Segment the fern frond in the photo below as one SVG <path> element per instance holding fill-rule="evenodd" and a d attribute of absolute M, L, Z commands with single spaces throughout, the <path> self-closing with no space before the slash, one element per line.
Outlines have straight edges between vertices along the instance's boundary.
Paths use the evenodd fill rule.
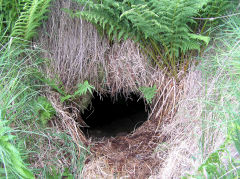
<path fill-rule="evenodd" d="M 72 98 L 75 98 L 77 96 L 81 96 L 87 94 L 88 91 L 91 95 L 92 93 L 92 92 L 95 88 L 95 87 L 89 84 L 87 80 L 85 81 L 83 82 L 85 83 L 80 83 L 78 84 L 78 88 L 74 93 L 73 95 L 69 94 L 70 95 L 65 95 L 61 97 L 59 98 L 61 98 L 61 102 L 63 102 Z"/>
<path fill-rule="evenodd" d="M 178 58 L 190 50 L 200 50 L 202 45 L 207 45 L 209 41 L 209 38 L 199 35 L 195 35 L 190 25 L 196 23 L 192 17 L 198 16 L 201 9 L 208 3 L 214 0 L 147 0 L 123 0 L 119 1 L 111 0 L 106 0 L 102 1 L 98 0 L 94 1 L 84 0 L 77 0 L 77 2 L 86 6 L 85 10 L 75 14 L 94 24 L 105 32 L 108 37 L 112 40 L 124 38 L 125 39 L 129 38 L 142 44 L 143 48 L 152 47 L 152 52 L 148 52 L 157 64 L 166 64 L 169 69 L 177 69 L 175 67 L 178 63 Z M 165 63 L 159 63 L 156 61 L 157 57 L 155 56 L 160 56 Z"/>
<path fill-rule="evenodd" d="M 20 13 L 21 9 L 23 9 L 23 5 L 22 1 L 10 0 L 0 0 L 0 39 L 1 43 L 3 44 L 7 43 L 8 39 L 8 37 L 11 33 L 15 23 Z"/>
<path fill-rule="evenodd" d="M 11 37 L 15 37 L 14 40 L 15 43 L 20 43 L 18 42 L 24 43 L 23 39 L 24 40 L 27 41 L 29 40 L 37 34 L 36 28 L 40 26 L 42 20 L 43 20 L 47 17 L 46 14 L 48 12 L 48 8 L 51 0 L 25 0 L 25 3 L 23 9 L 20 14 L 20 15 L 13 28 L 13 30 L 11 34 Z"/>
<path fill-rule="evenodd" d="M 228 10 L 233 10 L 234 8 L 234 3 L 236 3 L 236 0 L 235 2 L 230 0 L 208 0 L 207 2 L 199 12 L 199 16 L 197 17 L 204 18 L 211 18 L 223 16 Z M 215 19 L 214 21 L 210 21 L 208 20 L 204 21 L 204 22 L 201 28 L 201 33 L 205 32 L 206 31 L 210 28 L 214 28 L 215 27 L 219 24 L 220 20 L 221 19 Z M 208 34 L 210 33 L 209 31 Z"/>
<path fill-rule="evenodd" d="M 142 93 L 143 94 L 145 99 L 146 99 L 147 103 L 151 104 L 149 103 L 151 103 L 153 98 L 154 98 L 156 93 L 157 93 L 157 89 L 155 84 L 153 87 L 140 87 L 139 89 Z"/>

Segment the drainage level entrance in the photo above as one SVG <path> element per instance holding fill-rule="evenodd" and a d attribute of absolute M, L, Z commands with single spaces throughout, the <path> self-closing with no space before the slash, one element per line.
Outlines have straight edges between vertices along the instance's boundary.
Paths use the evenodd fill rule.
<path fill-rule="evenodd" d="M 113 137 L 126 135 L 130 133 L 140 126 L 143 122 L 147 120 L 148 113 L 145 110 L 145 105 L 143 100 L 138 98 L 140 97 L 132 93 L 127 99 L 119 93 L 115 101 L 108 95 L 101 98 L 95 92 L 92 101 L 92 105 L 91 109 L 85 110 L 84 114 L 81 115 L 83 119 L 90 128 L 84 128 L 83 130 L 88 137 L 98 138 L 107 137 Z"/>

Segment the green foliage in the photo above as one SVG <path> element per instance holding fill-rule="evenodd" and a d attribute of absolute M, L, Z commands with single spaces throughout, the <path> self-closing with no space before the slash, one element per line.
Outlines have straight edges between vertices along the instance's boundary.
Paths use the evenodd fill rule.
<path fill-rule="evenodd" d="M 218 150 L 211 154 L 210 155 L 204 163 L 200 166 L 198 170 L 203 174 L 204 172 L 208 174 L 208 177 L 213 178 L 214 176 L 218 176 L 219 178 L 219 172 L 218 170 L 220 166 L 221 162 L 220 158 L 221 152 L 225 151 L 223 149 L 219 149 L 221 150 Z"/>
<path fill-rule="evenodd" d="M 82 83 L 80 83 L 78 84 L 78 88 L 74 93 L 73 95 L 66 95 L 62 97 L 61 98 L 61 102 L 63 102 L 70 99 L 70 98 L 74 98 L 78 96 L 83 96 L 81 95 L 87 94 L 88 91 L 91 95 L 92 94 L 92 90 L 96 89 L 94 88 L 95 87 L 91 85 L 87 82 L 89 81 L 84 81 L 83 85 Z"/>
<path fill-rule="evenodd" d="M 239 84 L 240 78 L 240 53 L 239 48 L 240 32 L 239 28 L 240 24 L 240 21 L 238 17 L 233 17 L 228 19 L 227 20 L 227 27 L 224 31 L 223 35 L 223 39 L 228 37 L 229 41 L 229 42 L 224 44 L 229 48 L 230 52 L 229 56 L 230 58 L 227 65 L 227 72 L 230 74 L 232 83 L 233 83 L 231 91 L 231 96 L 233 97 L 237 104 L 232 104 L 229 99 L 228 106 L 228 110 L 229 116 L 233 119 L 234 119 L 229 125 L 229 134 L 228 132 L 229 137 L 234 143 L 237 150 L 240 156 L 240 113 L 239 115 L 240 107 L 240 88 Z"/>
<path fill-rule="evenodd" d="M 157 89 L 155 84 L 153 87 L 140 87 L 139 89 L 142 93 L 143 94 L 145 99 L 146 99 L 147 103 L 150 103 L 148 104 L 152 103 L 152 100 L 157 92 Z"/>
<path fill-rule="evenodd" d="M 209 34 L 215 27 L 221 23 L 221 18 L 214 19 L 217 17 L 220 17 L 226 14 L 227 11 L 229 10 L 233 11 L 234 9 L 235 2 L 231 0 L 209 0 L 207 4 L 203 6 L 199 13 L 199 18 L 210 18 L 208 19 L 203 21 L 203 24 L 201 23 L 198 24 L 203 26 L 200 27 L 200 33 L 205 33 L 203 32 L 208 31 L 207 34 Z"/>
<path fill-rule="evenodd" d="M 20 148 L 16 147 L 20 142 L 16 139 L 15 141 L 15 136 L 17 132 L 12 130 L 9 126 L 12 124 L 17 123 L 17 120 L 28 120 L 29 118 L 33 119 L 33 113 L 31 110 L 30 99 L 36 95 L 33 89 L 29 86 L 27 78 L 29 77 L 29 67 L 26 62 L 27 62 L 27 58 L 21 59 L 20 56 L 22 57 L 23 50 L 19 49 L 12 49 L 10 44 L 5 44 L 0 51 L 0 179 L 5 175 L 6 178 L 34 178 L 32 173 L 26 166 L 23 161 L 21 157 Z M 27 54 L 27 50 L 23 52 Z M 14 131 L 14 135 L 10 134 Z M 27 55 L 31 56 L 30 54 Z"/>
<path fill-rule="evenodd" d="M 76 97 L 83 96 L 81 95 L 87 94 L 88 91 L 91 95 L 93 93 L 91 92 L 95 89 L 94 86 L 90 85 L 87 80 L 83 83 L 79 83 L 78 86 L 77 90 L 73 93 L 75 94 L 68 94 L 64 89 L 63 85 L 59 79 L 55 78 L 56 79 L 47 78 L 43 73 L 36 69 L 33 69 L 32 73 L 34 76 L 36 78 L 42 82 L 43 82 L 43 84 L 48 86 L 50 87 L 61 95 L 60 98 L 62 103 L 63 102 L 67 100 L 73 99 Z"/>
<path fill-rule="evenodd" d="M 240 162 L 234 150 L 236 150 L 240 155 L 240 117 L 239 113 L 240 109 L 240 78 L 238 70 L 238 63 L 240 55 L 239 46 L 240 35 L 239 31 L 240 21 L 238 17 L 232 17 L 224 20 L 224 28 L 216 36 L 216 42 L 214 46 L 215 54 L 205 59 L 203 59 L 201 68 L 202 70 L 202 74 L 206 74 L 206 81 L 212 78 L 215 84 L 211 83 L 210 90 L 206 88 L 206 92 L 212 95 L 207 95 L 205 100 L 206 108 L 204 108 L 202 123 L 205 123 L 202 127 L 202 134 L 200 142 L 201 144 L 202 160 L 204 161 L 195 174 L 196 175 L 188 175 L 193 178 L 221 178 L 226 179 L 239 178 L 240 174 Z M 212 136 L 220 133 L 226 135 L 226 139 L 223 145 L 218 149 L 209 154 L 209 149 L 211 150 L 213 140 L 206 133 L 210 132 Z M 211 113 L 210 117 L 206 119 L 207 113 Z"/>
<path fill-rule="evenodd" d="M 47 99 L 46 97 L 41 96 L 39 97 L 38 97 L 34 104 L 34 109 L 38 115 L 39 118 L 41 122 L 45 127 L 47 123 L 55 114 L 56 113 L 54 108 L 53 108 L 51 104 Z"/>
<path fill-rule="evenodd" d="M 110 0 L 100 1 L 76 0 L 81 4 L 86 5 L 85 10 L 76 13 L 68 10 L 66 11 L 72 16 L 80 16 L 96 25 L 99 30 L 103 33 L 106 33 L 110 40 L 121 39 L 127 40 L 126 39 L 130 38 L 138 42 L 142 45 L 143 49 L 154 61 L 159 67 L 163 68 L 167 66 L 169 70 L 173 71 L 176 75 L 178 63 L 182 60 L 181 58 L 190 50 L 200 50 L 201 45 L 207 45 L 210 39 L 207 37 L 197 34 L 193 34 L 189 24 L 197 23 L 192 17 L 197 16 L 199 12 L 208 1 L 196 0 L 148 0 L 150 1 L 142 0 L 133 1 L 131 0 L 118 1 Z"/>
<path fill-rule="evenodd" d="M 81 143 L 76 144 L 70 135 L 65 131 L 59 130 L 55 128 L 46 128 L 42 126 L 37 125 L 37 129 L 34 129 L 30 132 L 27 133 L 30 135 L 22 135 L 20 139 L 25 141 L 31 146 L 27 148 L 27 152 L 31 154 L 31 156 L 36 156 L 43 157 L 47 154 L 48 158 L 41 158 L 42 162 L 44 162 L 44 166 L 35 170 L 35 174 L 36 178 L 56 179 L 69 178 L 69 179 L 76 178 L 82 178 L 82 170 L 84 166 L 86 158 L 90 153 L 89 148 L 85 148 L 85 146 Z M 59 163 L 59 161 L 67 161 L 69 162 Z M 81 151 L 79 154 L 79 147 L 81 147 Z M 34 143 L 36 145 L 31 145 Z M 48 150 L 46 151 L 42 149 Z"/>
<path fill-rule="evenodd" d="M 37 29 L 41 24 L 42 20 L 46 19 L 47 18 L 46 14 L 48 10 L 51 0 L 0 0 L 0 39 L 3 43 L 8 42 L 10 38 L 15 37 L 12 39 L 12 43 L 29 43 L 26 41 L 28 41 L 37 34 Z"/>
<path fill-rule="evenodd" d="M 55 167 L 52 167 L 52 171 L 50 172 L 49 170 L 46 174 L 46 178 L 49 179 L 59 179 L 63 178 L 68 179 L 74 179 L 73 175 L 72 175 L 66 167 L 65 171 L 62 173 L 58 173 Z"/>
<path fill-rule="evenodd" d="M 96 89 L 94 88 L 95 87 L 91 85 L 87 82 L 89 81 L 84 81 L 83 85 L 82 83 L 79 83 L 78 85 L 78 89 L 74 94 L 74 96 L 79 95 L 80 96 L 87 93 L 88 92 L 90 92 L 92 95 L 92 90 Z"/>
<path fill-rule="evenodd" d="M 32 72 L 31 72 L 33 76 L 41 82 L 44 84 L 42 85 L 46 85 L 50 87 L 57 92 L 63 96 L 66 96 L 67 94 L 64 89 L 63 85 L 58 78 L 53 78 L 53 79 L 46 77 L 46 75 L 41 71 L 38 70 L 40 69 L 32 69 Z"/>
<path fill-rule="evenodd" d="M 17 19 L 20 14 L 20 12 L 23 6 L 21 2 L 22 1 L 10 0 L 0 0 L 0 41 L 3 43 L 7 42 L 6 41 L 6 37 L 4 36 L 9 36 L 12 31 L 12 30 Z"/>
<path fill-rule="evenodd" d="M 234 142 L 236 148 L 238 153 L 239 153 L 240 156 L 240 118 L 239 118 L 234 122 L 232 128 L 233 126 L 233 133 L 231 133 L 231 137 Z"/>
<path fill-rule="evenodd" d="M 240 166 L 238 166 L 240 161 L 233 159 L 229 156 L 229 152 L 227 151 L 226 146 L 222 146 L 222 148 L 217 150 L 209 155 L 209 156 L 206 160 L 198 169 L 197 173 L 194 175 L 188 175 L 182 178 L 197 178 L 199 179 L 212 178 L 235 179 L 237 179 L 240 175 L 240 170 L 238 169 Z M 224 164 L 222 159 L 220 158 L 224 155 L 225 156 L 225 160 L 227 160 L 227 165 Z"/>
<path fill-rule="evenodd" d="M 10 36 L 13 37 L 17 37 L 13 39 L 16 42 L 22 43 L 25 42 L 21 40 L 29 40 L 37 34 L 36 28 L 37 29 L 41 24 L 41 22 L 42 20 L 47 18 L 47 16 L 45 15 L 48 10 L 49 5 L 51 0 L 24 0 L 24 5 L 23 9 L 22 9 L 19 17 L 15 24 L 11 34 Z"/>
<path fill-rule="evenodd" d="M 34 178 L 34 176 L 30 170 L 26 168 L 25 164 L 23 162 L 20 154 L 18 150 L 11 142 L 14 138 L 16 136 L 11 135 L 12 130 L 7 125 L 7 121 L 4 121 L 1 117 L 1 110 L 0 112 L 0 177 L 5 175 L 6 178 L 8 178 L 10 174 L 23 178 L 30 179 Z M 1 169 L 1 164 L 4 167 L 2 168 Z"/>

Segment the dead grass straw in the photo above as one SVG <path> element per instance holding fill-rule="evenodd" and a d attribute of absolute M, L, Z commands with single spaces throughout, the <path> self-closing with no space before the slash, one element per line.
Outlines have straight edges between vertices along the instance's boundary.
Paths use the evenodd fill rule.
<path fill-rule="evenodd" d="M 50 17 L 41 32 L 40 41 L 41 45 L 48 51 L 43 55 L 50 60 L 50 65 L 47 70 L 50 77 L 58 77 L 63 84 L 67 92 L 72 93 L 76 88 L 77 84 L 86 80 L 95 87 L 100 96 L 108 93 L 115 97 L 117 93 L 122 93 L 127 98 L 129 94 L 133 92 L 141 96 L 138 89 L 142 86 L 157 86 L 157 94 L 153 101 L 148 121 L 131 134 L 94 143 L 90 143 L 85 137 L 79 129 L 77 121 L 83 126 L 79 111 L 79 106 L 70 105 L 66 106 L 60 103 L 58 94 L 50 91 L 48 96 L 59 116 L 66 131 L 67 130 L 77 144 L 83 143 L 91 146 L 92 155 L 86 160 L 86 164 L 83 170 L 83 178 L 110 178 L 117 177 L 146 178 L 152 175 L 156 174 L 156 170 L 160 168 L 166 174 L 167 170 L 163 169 L 169 165 L 167 162 L 162 165 L 167 156 L 169 151 L 173 150 L 174 142 L 171 142 L 171 148 L 165 147 L 159 147 L 159 144 L 165 143 L 170 140 L 175 141 L 174 135 L 180 135 L 183 130 L 180 126 L 179 121 L 172 124 L 172 120 L 177 121 L 175 116 L 178 100 L 185 95 L 189 95 L 187 91 L 181 92 L 186 86 L 187 80 L 182 83 L 177 83 L 175 79 L 167 77 L 165 71 L 152 66 L 145 55 L 141 51 L 138 45 L 130 40 L 120 43 L 115 43 L 111 46 L 107 39 L 99 36 L 95 28 L 90 24 L 80 19 L 72 18 L 60 9 L 65 8 L 80 8 L 69 0 L 62 1 L 56 0 L 52 7 Z M 74 109 L 70 114 L 69 108 Z M 190 124 L 187 130 L 190 130 Z M 173 169 L 177 169 L 174 165 Z"/>
<path fill-rule="evenodd" d="M 161 147 L 165 148 L 167 145 L 168 151 L 163 163 L 156 172 L 151 178 L 178 178 L 187 174 L 195 174 L 199 167 L 202 163 L 205 158 L 212 152 L 216 150 L 223 142 L 225 138 L 224 129 L 215 128 L 211 125 L 211 121 L 215 121 L 215 116 L 211 113 L 205 113 L 206 105 L 203 99 L 205 98 L 209 100 L 215 94 L 214 86 L 217 80 L 217 78 L 210 79 L 208 82 L 208 86 L 207 90 L 203 80 L 201 72 L 193 68 L 186 77 L 182 80 L 183 88 L 181 92 L 181 96 L 178 102 L 178 109 L 174 117 L 169 124 L 163 127 L 162 128 L 160 136 L 165 135 L 170 136 L 169 140 L 164 145 L 160 145 L 158 153 L 162 153 Z M 205 116 L 201 115 L 205 114 Z M 204 119 L 206 120 L 204 123 Z"/>

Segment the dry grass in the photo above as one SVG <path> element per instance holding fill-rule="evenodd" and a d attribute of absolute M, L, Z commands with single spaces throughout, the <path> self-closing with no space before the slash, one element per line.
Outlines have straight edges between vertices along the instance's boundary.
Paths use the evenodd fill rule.
<path fill-rule="evenodd" d="M 123 93 L 127 98 L 131 91 L 140 95 L 138 88 L 142 86 L 157 86 L 158 92 L 151 107 L 151 114 L 149 114 L 149 120 L 131 134 L 94 143 L 89 142 L 79 129 L 78 125 L 84 125 L 79 114 L 79 107 L 73 104 L 66 106 L 60 103 L 59 97 L 56 93 L 50 92 L 48 96 L 57 112 L 64 128 L 72 137 L 76 144 L 83 143 L 91 146 L 92 155 L 86 160 L 86 164 L 83 170 L 83 178 L 148 178 L 178 178 L 185 173 L 195 171 L 203 157 L 213 150 L 218 144 L 215 137 L 222 136 L 218 131 L 213 132 L 211 127 L 202 127 L 201 115 L 203 114 L 204 104 L 197 101 L 204 96 L 204 86 L 202 82 L 202 74 L 196 70 L 190 70 L 189 74 L 178 84 L 174 78 L 168 78 L 164 71 L 153 67 L 145 56 L 141 52 L 139 47 L 130 40 L 121 43 L 109 44 L 108 40 L 99 36 L 95 28 L 90 24 L 80 19 L 73 19 L 60 8 L 77 8 L 77 6 L 68 0 L 61 1 L 56 0 L 53 5 L 49 19 L 42 30 L 40 38 L 41 45 L 48 51 L 43 55 L 47 58 L 51 59 L 51 63 L 47 70 L 50 77 L 57 76 L 64 85 L 66 91 L 71 93 L 75 90 L 78 83 L 88 79 L 90 84 L 94 85 L 100 96 L 108 93 L 115 97 L 117 93 Z M 205 138 L 211 138 L 213 143 L 212 147 L 208 148 L 204 146 L 204 152 L 199 156 L 199 138 L 202 134 L 205 129 Z M 207 96 L 211 96 L 214 90 L 210 87 Z M 211 114 L 206 114 L 205 119 L 211 119 Z M 214 85 L 214 79 L 210 84 Z M 82 150 L 79 144 L 79 152 Z M 71 107 L 72 113 L 68 112 Z M 224 137 L 218 142 L 222 141 Z M 192 159 L 194 156 L 196 160 Z"/>
<path fill-rule="evenodd" d="M 141 95 L 138 88 L 142 86 L 157 86 L 158 93 L 153 101 L 151 112 L 148 121 L 135 131 L 127 136 L 107 140 L 95 143 L 89 143 L 79 130 L 78 125 L 75 121 L 82 122 L 80 119 L 78 106 L 64 106 L 59 101 L 59 96 L 51 91 L 48 96 L 62 121 L 64 127 L 69 133 L 77 144 L 80 141 L 86 145 L 91 145 L 92 155 L 84 168 L 83 174 L 84 178 L 93 178 L 97 176 L 107 177 L 112 175 L 126 175 L 130 177 L 146 178 L 153 173 L 153 169 L 161 164 L 160 155 L 156 156 L 154 152 L 159 143 L 167 140 L 167 136 L 159 136 L 160 132 L 163 126 L 167 125 L 173 117 L 176 110 L 175 106 L 179 97 L 180 86 L 176 83 L 174 78 L 168 78 L 164 71 L 152 67 L 149 61 L 141 52 L 138 46 L 129 40 L 122 43 L 115 43 L 111 47 L 106 39 L 99 37 L 96 30 L 92 25 L 80 19 L 72 19 L 66 14 L 59 9 L 73 7 L 75 6 L 68 1 L 55 1 L 51 13 L 51 15 L 43 30 L 40 39 L 42 46 L 50 52 L 43 55 L 51 60 L 51 64 L 47 70 L 50 76 L 58 76 L 65 87 L 66 91 L 71 92 L 76 88 L 76 84 L 85 80 L 88 80 L 90 84 L 94 85 L 101 96 L 109 92 L 114 98 L 117 93 L 122 93 L 127 97 L 132 92 Z M 69 113 L 69 107 L 75 112 Z M 96 163 L 102 164 L 99 167 Z"/>
<path fill-rule="evenodd" d="M 31 168 L 35 170 L 35 174 L 36 174 L 38 178 L 46 178 L 46 175 L 49 171 L 51 174 L 52 170 L 56 170 L 59 174 L 64 172 L 65 169 L 69 169 L 72 173 L 73 172 L 77 177 L 79 172 L 79 160 L 79 156 L 77 156 L 78 152 L 78 147 L 72 139 L 67 131 L 62 124 L 62 122 L 57 119 L 53 119 L 49 124 L 49 128 L 43 127 L 38 124 L 34 123 L 28 126 L 25 125 L 24 128 L 27 131 L 18 136 L 20 139 L 26 141 L 24 143 L 27 147 L 27 151 L 24 152 L 28 155 L 29 162 Z M 85 157 L 87 151 L 85 148 L 84 153 L 82 149 L 81 157 Z"/>
<path fill-rule="evenodd" d="M 74 8 L 78 7 L 69 0 L 62 1 L 58 0 L 53 3 L 51 10 L 51 13 L 49 19 L 45 24 L 41 32 L 40 40 L 40 44 L 49 52 L 44 54 L 45 57 L 51 59 L 51 65 L 48 69 L 50 74 L 59 78 L 64 85 L 66 91 L 71 92 L 76 85 L 82 80 L 87 79 L 91 81 L 91 83 L 97 87 L 100 85 L 98 81 L 99 71 L 101 66 L 105 67 L 105 54 L 110 48 L 108 43 L 106 39 L 102 38 L 98 35 L 97 30 L 90 24 L 83 20 L 75 18 L 74 19 L 70 18 L 68 14 L 62 11 L 62 8 Z"/>
<path fill-rule="evenodd" d="M 106 89 L 111 88 L 107 93 L 115 94 L 119 92 L 127 94 L 131 91 L 136 91 L 139 86 L 149 86 L 158 81 L 160 85 L 165 77 L 165 73 L 151 67 L 148 60 L 146 58 L 141 52 L 138 46 L 129 40 L 122 43 L 117 43 L 110 45 L 107 39 L 99 36 L 96 29 L 90 24 L 83 20 L 76 18 L 72 19 L 69 15 L 61 10 L 63 8 L 74 8 L 78 7 L 69 1 L 71 0 L 59 1 L 58 0 L 54 2 L 49 19 L 45 24 L 41 32 L 40 41 L 41 46 L 48 51 L 43 55 L 52 61 L 48 70 L 50 76 L 57 76 L 64 85 L 66 91 L 71 92 L 76 89 L 76 85 L 86 79 L 100 92 L 106 92 Z"/>
<path fill-rule="evenodd" d="M 180 99 L 178 102 L 178 110 L 175 116 L 170 123 L 162 128 L 162 135 L 166 135 L 171 136 L 164 146 L 168 148 L 168 153 L 162 166 L 158 168 L 158 172 L 150 178 L 178 178 L 187 174 L 195 174 L 198 168 L 210 153 L 215 151 L 221 145 L 222 145 L 225 139 L 225 128 L 221 128 L 212 126 L 214 120 L 218 120 L 213 113 L 205 113 L 206 105 L 203 99 L 209 99 L 216 95 L 214 88 L 216 81 L 218 80 L 217 77 L 208 81 L 208 86 L 207 90 L 202 77 L 203 74 L 200 71 L 192 69 L 186 77 L 181 81 L 184 85 Z M 163 153 L 160 149 L 158 153 Z"/>

